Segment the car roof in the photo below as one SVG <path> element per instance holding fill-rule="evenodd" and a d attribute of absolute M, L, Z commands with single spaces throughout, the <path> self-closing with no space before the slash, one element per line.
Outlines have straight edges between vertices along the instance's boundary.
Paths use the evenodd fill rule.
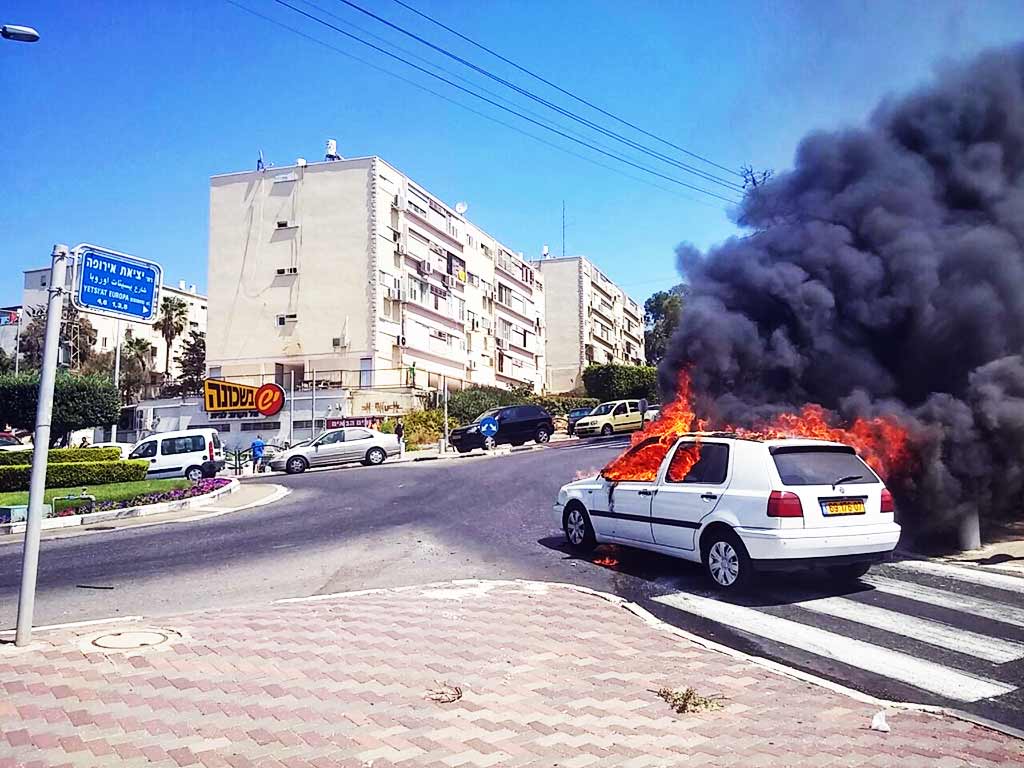
<path fill-rule="evenodd" d="M 838 442 L 813 438 L 800 437 L 761 439 L 754 435 L 746 435 L 734 432 L 718 431 L 706 431 L 704 432 L 691 432 L 679 435 L 679 439 L 700 437 L 739 440 L 762 443 L 770 448 L 781 447 L 799 447 L 803 446 L 812 447 L 821 447 L 825 446 L 838 447 L 851 447 L 846 444 Z"/>

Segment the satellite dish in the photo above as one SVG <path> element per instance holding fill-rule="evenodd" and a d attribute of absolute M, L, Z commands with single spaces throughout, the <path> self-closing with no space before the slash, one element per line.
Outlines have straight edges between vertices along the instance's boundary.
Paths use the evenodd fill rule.
<path fill-rule="evenodd" d="M 464 215 L 468 209 L 468 204 L 464 202 L 457 202 L 455 208 L 456 212 L 460 215 Z"/>

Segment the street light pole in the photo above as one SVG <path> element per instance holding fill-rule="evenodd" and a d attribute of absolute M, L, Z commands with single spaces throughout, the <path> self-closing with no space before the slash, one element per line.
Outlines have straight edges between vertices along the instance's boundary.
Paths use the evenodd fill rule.
<path fill-rule="evenodd" d="M 56 244 L 53 248 L 48 294 L 46 324 L 37 405 L 27 517 L 23 553 L 22 576 L 20 588 L 15 645 L 24 647 L 31 639 L 42 518 L 54 391 L 60 330 L 64 299 L 67 264 L 69 255 L 67 245 Z"/>
<path fill-rule="evenodd" d="M 115 392 L 120 393 L 119 384 L 120 375 L 121 355 L 122 324 L 120 318 L 116 319 L 115 342 L 115 353 L 114 380 Z M 111 425 L 110 442 L 117 442 L 117 421 Z"/>
<path fill-rule="evenodd" d="M 18 309 L 18 315 L 16 331 L 15 369 L 15 375 L 18 375 L 20 364 L 20 334 L 25 307 L 24 306 Z"/>
<path fill-rule="evenodd" d="M 39 34 L 34 28 L 20 25 L 0 25 L 0 37 L 10 40 L 20 42 L 37 42 L 40 38 Z"/>

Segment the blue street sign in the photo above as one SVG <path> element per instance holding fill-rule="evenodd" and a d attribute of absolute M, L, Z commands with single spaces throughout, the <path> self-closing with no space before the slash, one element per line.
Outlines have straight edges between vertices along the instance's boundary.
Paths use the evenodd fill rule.
<path fill-rule="evenodd" d="M 162 268 L 156 263 L 90 245 L 80 245 L 75 250 L 75 275 L 73 301 L 79 309 L 133 321 L 150 322 L 157 316 L 159 293 L 162 281 Z"/>
<path fill-rule="evenodd" d="M 496 419 L 489 416 L 482 419 L 479 427 L 480 433 L 487 437 L 492 437 L 499 431 L 499 425 Z"/>

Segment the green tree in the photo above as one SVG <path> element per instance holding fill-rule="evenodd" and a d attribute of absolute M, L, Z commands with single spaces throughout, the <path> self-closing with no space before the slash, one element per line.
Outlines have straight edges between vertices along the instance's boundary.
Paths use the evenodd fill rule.
<path fill-rule="evenodd" d="M 0 347 L 0 374 L 4 374 L 12 372 L 14 369 L 14 356 L 9 354 Z"/>
<path fill-rule="evenodd" d="M 165 378 L 170 379 L 170 369 L 171 351 L 174 340 L 184 332 L 188 319 L 188 306 L 184 300 L 176 297 L 165 297 L 161 302 L 159 319 L 152 325 L 162 336 L 166 344 L 165 357 L 165 367 L 164 372 Z"/>
<path fill-rule="evenodd" d="M 114 352 L 98 352 L 92 355 L 80 368 L 80 372 L 85 375 L 101 375 L 112 376 L 114 365 Z"/>
<path fill-rule="evenodd" d="M 582 374 L 588 396 L 595 398 L 603 402 L 612 400 L 645 398 L 652 402 L 658 401 L 657 378 L 657 369 L 652 366 L 636 366 L 612 364 L 588 366 Z"/>
<path fill-rule="evenodd" d="M 120 401 L 116 389 L 108 376 L 89 376 L 60 372 L 56 378 L 51 426 L 51 443 L 55 444 L 71 431 L 116 423 L 120 414 Z M 16 375 L 10 374 L 0 375 L 0 422 L 4 422 L 15 428 L 30 430 L 34 428 L 39 384 L 39 374 L 35 372 Z"/>
<path fill-rule="evenodd" d="M 148 340 L 136 337 L 126 338 L 122 347 L 122 355 L 119 388 L 123 400 L 127 403 L 133 403 L 138 400 L 149 378 L 149 365 L 152 358 L 153 346 Z"/>
<path fill-rule="evenodd" d="M 68 302 L 63 306 L 60 333 L 61 346 L 68 352 L 72 368 L 78 369 L 90 359 L 97 339 L 97 333 L 88 319 L 80 314 L 76 308 Z M 28 323 L 22 330 L 20 336 L 20 347 L 22 355 L 22 363 L 28 368 L 38 369 L 41 365 L 45 335 L 46 317 L 46 306 L 40 305 L 27 309 Z"/>
<path fill-rule="evenodd" d="M 646 360 L 651 365 L 657 365 L 665 353 L 673 333 L 678 325 L 687 288 L 685 284 L 680 284 L 667 291 L 660 291 L 651 296 L 645 303 L 645 342 Z"/>
<path fill-rule="evenodd" d="M 193 330 L 183 343 L 181 351 L 175 358 L 181 372 L 179 378 L 182 394 L 199 394 L 202 390 L 202 384 L 206 371 L 206 345 L 204 333 Z"/>

